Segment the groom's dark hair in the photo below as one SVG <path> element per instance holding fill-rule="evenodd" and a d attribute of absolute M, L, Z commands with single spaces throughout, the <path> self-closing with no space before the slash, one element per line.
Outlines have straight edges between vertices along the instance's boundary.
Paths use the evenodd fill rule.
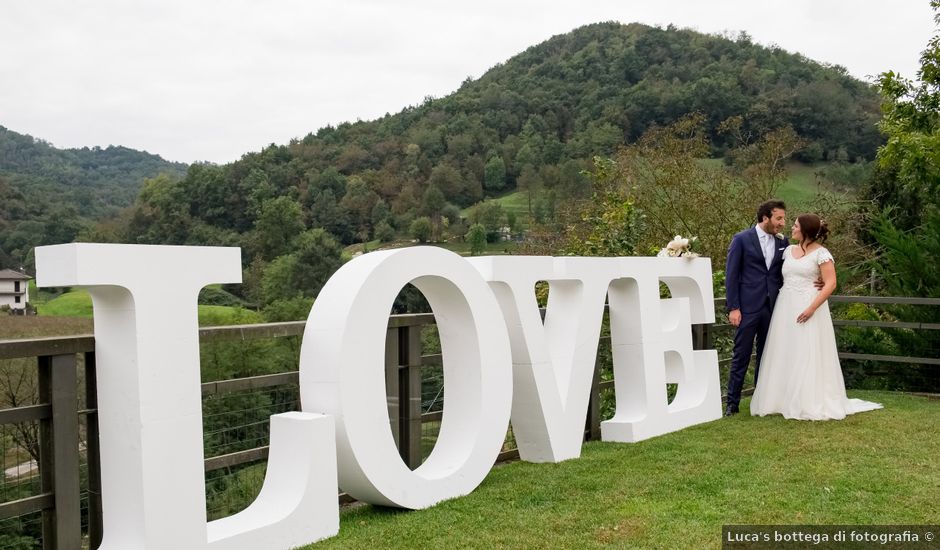
<path fill-rule="evenodd" d="M 757 223 L 762 222 L 764 217 L 770 218 L 774 209 L 787 210 L 784 201 L 774 199 L 765 202 L 760 205 L 757 212 Z"/>

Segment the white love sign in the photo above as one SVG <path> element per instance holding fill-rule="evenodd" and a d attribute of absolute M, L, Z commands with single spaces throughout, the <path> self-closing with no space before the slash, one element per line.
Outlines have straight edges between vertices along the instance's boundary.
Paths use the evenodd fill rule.
<path fill-rule="evenodd" d="M 364 502 L 418 510 L 474 491 L 498 456 L 510 419 L 523 461 L 556 462 L 579 456 L 605 302 L 609 303 L 616 390 L 616 414 L 602 425 L 603 440 L 633 442 L 720 418 L 717 353 L 692 350 L 690 324 L 715 322 L 709 259 L 497 257 L 466 259 L 438 248 L 418 247 L 366 254 L 346 264 L 330 279 L 317 298 L 306 325 L 300 359 L 301 412 L 272 415 L 270 451 L 265 481 L 257 500 L 240 514 L 206 522 L 196 297 L 205 284 L 240 282 L 240 251 L 234 248 L 91 244 L 70 244 L 36 248 L 38 285 L 88 287 L 94 302 L 105 549 L 291 549 L 338 533 L 338 487 Z M 409 282 L 419 288 L 433 308 L 443 349 L 446 399 L 439 439 L 427 460 L 412 472 L 399 457 L 389 426 L 384 381 L 385 336 L 390 308 L 400 289 Z M 538 280 L 550 283 L 549 303 L 543 323 L 533 289 Z M 678 383 L 676 398 L 668 403 L 665 384 Z M 660 282 L 669 287 L 671 299 L 660 299 Z"/>
<path fill-rule="evenodd" d="M 241 281 L 240 251 L 236 248 L 186 247 L 97 244 L 70 244 L 36 248 L 38 286 L 83 286 L 91 293 L 94 308 L 103 520 L 102 550 L 153 549 L 204 549 L 291 548 L 338 533 L 333 426 L 331 418 L 308 413 L 289 413 L 272 416 L 270 455 L 266 479 L 258 499 L 243 512 L 215 522 L 206 522 L 198 335 L 197 298 L 200 289 L 210 283 L 232 283 Z"/>
<path fill-rule="evenodd" d="M 554 462 L 579 457 L 605 303 L 608 296 L 616 389 L 616 415 L 601 424 L 603 441 L 634 442 L 721 417 L 721 401 L 716 351 L 692 351 L 690 323 L 714 323 L 710 260 L 706 259 L 616 258 L 534 257 L 503 256 L 470 259 L 490 285 L 499 300 L 512 341 L 513 375 L 512 427 L 522 460 L 533 462 Z M 543 324 L 533 290 L 537 281 L 549 282 L 549 298 Z M 679 391 L 671 404 L 667 402 L 666 383 L 678 383 Z M 659 282 L 668 285 L 672 299 L 660 300 Z"/>
<path fill-rule="evenodd" d="M 496 460 L 508 428 L 512 390 L 512 378 L 509 341 L 496 300 L 479 274 L 462 258 L 441 248 L 424 247 L 371 253 L 345 264 L 327 283 L 314 304 L 305 329 L 300 361 L 301 408 L 335 417 L 340 487 L 355 498 L 372 503 L 415 509 L 428 507 L 442 500 L 468 494 L 480 484 Z M 436 316 L 444 360 L 444 393 L 446 398 L 440 432 L 431 456 L 412 472 L 401 459 L 389 428 L 384 372 L 385 342 L 389 312 L 401 288 L 410 281 L 424 294 Z"/>

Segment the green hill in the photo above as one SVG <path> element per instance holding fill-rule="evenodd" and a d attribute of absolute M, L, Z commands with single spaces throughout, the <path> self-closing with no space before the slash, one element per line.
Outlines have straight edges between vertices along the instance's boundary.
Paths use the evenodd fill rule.
<path fill-rule="evenodd" d="M 82 228 L 104 218 L 111 217 L 134 201 L 145 179 L 165 173 L 181 178 L 187 169 L 184 164 L 168 162 L 156 155 L 116 146 L 104 148 L 59 149 L 41 140 L 0 127 L 0 267 L 19 267 L 28 263 L 28 253 L 34 246 L 72 241 Z"/>
<path fill-rule="evenodd" d="M 665 29 L 636 24 L 598 23 L 551 38 L 492 68 L 477 80 L 466 80 L 455 93 L 373 120 L 323 128 L 289 144 L 274 145 L 225 166 L 194 165 L 180 182 L 165 181 L 142 193 L 129 220 L 117 237 L 131 242 L 188 243 L 242 243 L 246 249 L 246 259 L 266 255 L 260 240 L 252 238 L 265 204 L 277 197 L 287 197 L 301 213 L 302 228 L 323 227 L 344 245 L 373 239 L 377 227 L 384 223 L 403 233 L 416 216 L 459 218 L 459 211 L 483 199 L 529 188 L 552 189 L 560 198 L 584 192 L 583 171 L 594 155 L 607 155 L 653 126 L 670 123 L 691 112 L 705 113 L 714 155 L 721 156 L 731 138 L 717 131 L 720 123 L 732 115 L 744 117 L 742 132 L 754 135 L 789 124 L 809 143 L 801 154 L 802 161 L 871 159 L 880 141 L 876 126 L 879 98 L 871 86 L 848 76 L 843 68 L 823 65 L 784 50 L 756 45 L 743 35 L 733 39 L 669 27 Z"/>
<path fill-rule="evenodd" d="M 342 248 L 358 242 L 409 240 L 417 229 L 434 241 L 457 242 L 469 229 L 460 212 L 486 198 L 500 197 L 507 218 L 486 226 L 489 236 L 504 225 L 526 226 L 530 197 L 535 221 L 553 218 L 557 206 L 590 192 L 584 171 L 592 167 L 594 156 L 607 156 L 650 129 L 700 113 L 713 158 L 719 158 L 749 135 L 754 138 L 782 128 L 793 128 L 807 144 L 797 160 L 804 162 L 870 160 L 881 141 L 874 123 L 879 119 L 879 98 L 872 86 L 848 76 L 843 68 L 824 65 L 784 50 L 756 45 L 745 34 L 732 38 L 672 27 L 660 28 L 637 24 L 597 23 L 551 38 L 497 65 L 476 80 L 466 79 L 454 93 L 372 120 L 322 128 L 290 143 L 271 146 L 226 165 L 193 164 L 184 175 L 165 174 L 146 180 L 132 208 L 117 221 L 101 224 L 81 236 L 93 240 L 140 243 L 241 246 L 246 270 L 240 298 L 265 307 L 275 300 L 292 300 L 298 291 L 311 299 L 341 261 Z M 2 246 L 21 255 L 32 244 L 69 241 L 78 231 L 67 214 L 57 223 L 20 222 Z M 718 130 L 730 116 L 741 122 L 732 136 Z"/>

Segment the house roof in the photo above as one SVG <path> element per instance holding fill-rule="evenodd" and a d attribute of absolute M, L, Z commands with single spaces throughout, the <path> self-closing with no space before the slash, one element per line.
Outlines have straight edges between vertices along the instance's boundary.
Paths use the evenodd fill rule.
<path fill-rule="evenodd" d="M 17 271 L 9 269 L 2 269 L 0 272 L 0 280 L 30 280 L 33 278 Z"/>

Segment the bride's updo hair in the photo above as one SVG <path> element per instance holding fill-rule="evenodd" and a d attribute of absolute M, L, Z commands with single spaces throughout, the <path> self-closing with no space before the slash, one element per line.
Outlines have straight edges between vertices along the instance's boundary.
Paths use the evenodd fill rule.
<path fill-rule="evenodd" d="M 821 219 L 818 215 L 810 213 L 801 215 L 797 218 L 799 223 L 803 242 L 808 244 L 814 242 L 824 243 L 828 236 L 829 232 L 826 222 Z"/>

